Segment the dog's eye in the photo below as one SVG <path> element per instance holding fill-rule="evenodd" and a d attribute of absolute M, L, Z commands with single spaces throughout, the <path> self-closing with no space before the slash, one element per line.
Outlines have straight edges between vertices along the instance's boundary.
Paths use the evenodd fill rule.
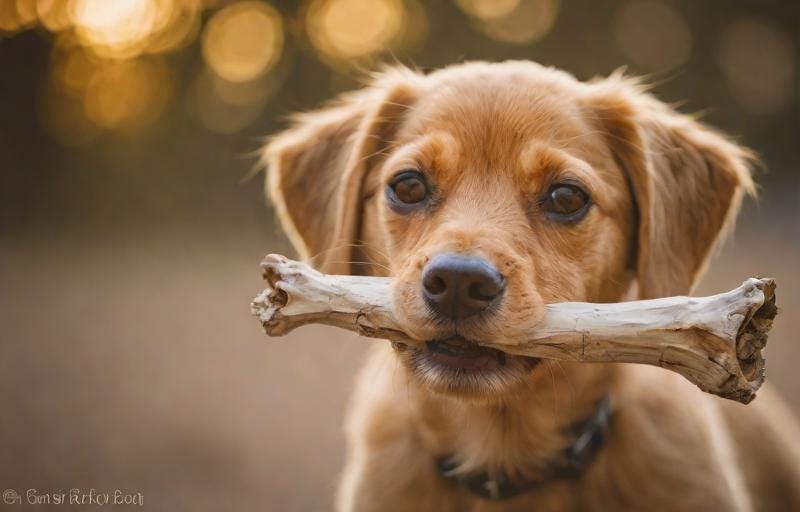
<path fill-rule="evenodd" d="M 418 205 L 425 201 L 429 195 L 429 189 L 424 177 L 419 171 L 403 171 L 395 176 L 391 181 L 387 187 L 386 193 L 389 203 L 400 208 Z"/>
<path fill-rule="evenodd" d="M 577 185 L 565 183 L 561 183 L 551 186 L 542 202 L 543 209 L 551 218 L 561 221 L 576 221 L 581 219 L 585 214 L 590 204 L 590 199 L 587 193 Z"/>

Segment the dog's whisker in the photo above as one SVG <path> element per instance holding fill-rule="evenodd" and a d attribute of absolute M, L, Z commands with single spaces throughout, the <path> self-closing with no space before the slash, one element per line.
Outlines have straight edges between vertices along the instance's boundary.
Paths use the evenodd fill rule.
<path fill-rule="evenodd" d="M 363 243 L 342 243 L 322 250 L 309 257 L 309 261 L 313 264 L 317 263 L 331 252 L 338 251 L 346 247 L 359 248 L 363 248 L 374 251 L 380 255 L 385 257 L 386 256 L 384 252 L 375 246 Z M 345 261 L 331 262 L 334 263 L 341 263 L 358 264 L 378 266 L 391 273 L 391 269 L 386 265 L 373 260 L 369 261 L 365 260 L 366 261 Z"/>
<path fill-rule="evenodd" d="M 391 273 L 390 267 L 373 261 L 366 261 L 344 260 L 335 260 L 328 263 L 335 264 L 362 265 L 376 267 Z"/>

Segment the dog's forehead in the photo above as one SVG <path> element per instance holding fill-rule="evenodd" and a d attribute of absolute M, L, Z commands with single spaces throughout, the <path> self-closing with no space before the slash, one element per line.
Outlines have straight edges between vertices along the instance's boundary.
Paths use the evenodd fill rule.
<path fill-rule="evenodd" d="M 490 65 L 476 70 L 465 69 L 460 72 L 430 76 L 428 92 L 421 95 L 411 111 L 403 132 L 408 139 L 435 133 L 446 133 L 455 140 L 464 156 L 477 152 L 493 158 L 515 157 L 530 147 L 531 143 L 543 142 L 561 148 L 580 147 L 593 132 L 583 111 L 579 91 L 580 84 L 572 78 L 546 68 L 494 68 Z"/>

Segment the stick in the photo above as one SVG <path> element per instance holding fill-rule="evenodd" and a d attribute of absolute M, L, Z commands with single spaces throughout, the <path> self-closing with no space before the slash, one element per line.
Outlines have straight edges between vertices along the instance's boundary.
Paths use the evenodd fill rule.
<path fill-rule="evenodd" d="M 524 356 L 583 362 L 619 362 L 648 364 L 669 369 L 682 375 L 704 391 L 744 403 L 751 402 L 765 378 L 765 361 L 761 353 L 776 313 L 774 280 L 750 278 L 733 291 L 707 297 L 676 297 L 608 304 L 562 303 L 547 305 L 541 323 L 522 340 L 505 340 L 504 344 L 481 343 L 481 345 Z M 268 287 L 252 301 L 252 312 L 259 318 L 268 336 L 281 336 L 300 326 L 311 323 L 325 324 L 349 330 L 370 338 L 380 338 L 402 343 L 414 343 L 394 317 L 390 303 L 390 278 L 322 274 L 305 264 L 277 255 L 268 255 L 262 264 Z"/>

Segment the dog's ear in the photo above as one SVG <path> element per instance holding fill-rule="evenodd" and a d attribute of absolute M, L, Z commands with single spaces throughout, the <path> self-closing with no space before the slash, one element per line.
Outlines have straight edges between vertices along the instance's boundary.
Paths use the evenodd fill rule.
<path fill-rule="evenodd" d="M 744 193 L 754 194 L 754 186 L 749 169 L 754 160 L 752 153 L 728 140 L 724 136 L 652 97 L 635 81 L 616 74 L 608 78 L 588 84 L 587 107 L 606 135 L 612 153 L 617 163 L 627 175 L 638 213 L 638 239 L 636 243 L 634 263 L 640 299 L 689 294 L 704 269 L 713 247 L 732 223 L 738 211 Z"/>
<path fill-rule="evenodd" d="M 281 224 L 303 260 L 312 259 L 316 267 L 330 273 L 351 274 L 353 247 L 359 238 L 363 198 L 362 185 L 368 170 L 376 164 L 390 145 L 405 113 L 414 100 L 417 82 L 423 77 L 402 67 L 379 74 L 365 89 L 344 95 L 327 108 L 295 116 L 292 127 L 272 138 L 263 151 L 263 159 L 267 167 L 266 191 L 276 208 Z"/>

